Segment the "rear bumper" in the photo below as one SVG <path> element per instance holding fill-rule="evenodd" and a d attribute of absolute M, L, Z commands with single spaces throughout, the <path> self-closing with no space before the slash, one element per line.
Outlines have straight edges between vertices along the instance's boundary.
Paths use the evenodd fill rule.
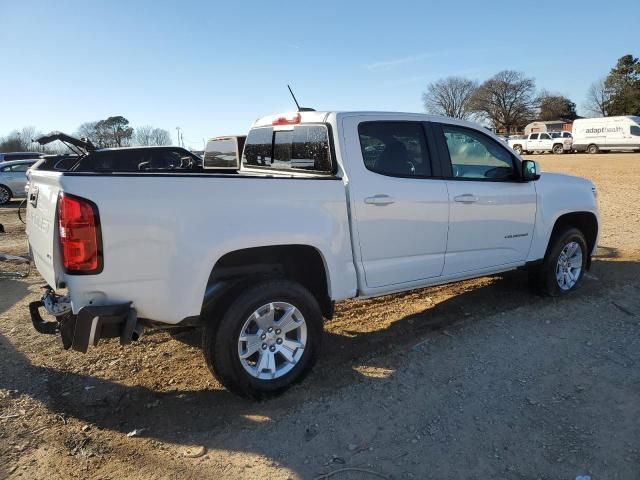
<path fill-rule="evenodd" d="M 127 345 L 141 336 L 142 327 L 138 321 L 136 310 L 131 307 L 131 303 L 125 303 L 112 305 L 90 306 L 81 307 L 76 316 L 69 312 L 58 315 L 60 308 L 52 308 L 61 297 L 57 296 L 52 290 L 47 290 L 40 301 L 30 303 L 29 308 L 31 320 L 35 328 L 39 333 L 48 334 L 60 334 L 64 348 L 86 353 L 89 346 L 97 346 L 100 338 L 120 338 L 121 345 Z M 45 321 L 40 314 L 39 309 L 45 307 L 49 314 L 56 316 L 56 322 Z"/>

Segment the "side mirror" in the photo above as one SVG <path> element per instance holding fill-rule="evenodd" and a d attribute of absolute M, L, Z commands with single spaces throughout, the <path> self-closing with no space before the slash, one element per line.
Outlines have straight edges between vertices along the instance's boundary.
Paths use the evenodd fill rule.
<path fill-rule="evenodd" d="M 532 181 L 538 180 L 540 177 L 540 170 L 537 162 L 530 160 L 522 160 L 522 176 L 523 180 L 527 182 Z"/>

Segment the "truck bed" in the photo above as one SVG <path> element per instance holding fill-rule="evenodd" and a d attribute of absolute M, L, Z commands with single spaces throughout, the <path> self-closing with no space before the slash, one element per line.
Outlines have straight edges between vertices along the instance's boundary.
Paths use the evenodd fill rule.
<path fill-rule="evenodd" d="M 344 183 L 336 177 L 306 175 L 286 176 L 262 175 L 246 172 L 240 174 L 142 173 L 95 174 L 91 173 L 33 171 L 30 176 L 31 194 L 27 215 L 27 229 L 36 266 L 53 289 L 68 288 L 74 313 L 83 305 L 133 302 L 139 317 L 174 324 L 186 318 L 199 315 L 208 278 L 215 264 L 224 253 L 257 246 L 299 243 L 312 246 L 328 254 L 323 257 L 334 282 L 331 286 L 332 298 L 346 298 L 355 294 L 355 278 Z M 74 275 L 65 273 L 60 260 L 56 206 L 60 191 L 95 202 L 99 212 L 104 268 L 97 275 Z"/>

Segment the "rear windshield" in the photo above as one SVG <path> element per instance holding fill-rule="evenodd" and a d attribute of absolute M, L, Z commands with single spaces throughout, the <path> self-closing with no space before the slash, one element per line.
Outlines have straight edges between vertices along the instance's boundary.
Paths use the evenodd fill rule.
<path fill-rule="evenodd" d="M 290 129 L 283 130 L 279 129 L 275 130 L 271 127 L 263 127 L 252 129 L 248 135 L 242 157 L 243 166 L 254 167 L 278 170 L 294 170 L 321 173 L 331 173 L 332 169 L 328 133 L 326 125 L 297 125 Z"/>
<path fill-rule="evenodd" d="M 225 139 L 221 139 L 211 140 L 207 143 L 204 155 L 204 168 L 237 168 L 237 146 L 235 138 L 227 138 Z"/>

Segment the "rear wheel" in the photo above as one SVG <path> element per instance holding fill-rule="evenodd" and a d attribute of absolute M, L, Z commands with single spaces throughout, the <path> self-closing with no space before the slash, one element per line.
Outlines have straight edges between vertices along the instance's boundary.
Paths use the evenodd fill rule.
<path fill-rule="evenodd" d="M 561 144 L 557 144 L 555 145 L 554 145 L 552 150 L 554 154 L 562 154 L 564 153 L 564 149 L 562 145 Z"/>
<path fill-rule="evenodd" d="M 581 231 L 575 228 L 568 228 L 554 235 L 551 241 L 551 245 L 541 265 L 529 270 L 529 281 L 532 288 L 539 293 L 550 296 L 560 296 L 570 292 L 577 288 L 581 281 L 585 272 L 589 253 L 585 238 Z"/>
<path fill-rule="evenodd" d="M 210 370 L 226 388 L 235 393 L 249 398 L 260 398 L 282 392 L 305 376 L 314 364 L 320 347 L 322 332 L 322 315 L 317 302 L 311 293 L 299 284 L 286 280 L 268 280 L 250 287 L 230 304 L 219 322 L 208 322 L 203 334 L 203 351 Z"/>
<path fill-rule="evenodd" d="M 11 192 L 8 188 L 3 185 L 0 185 L 0 205 L 8 204 L 12 197 L 12 193 Z"/>
<path fill-rule="evenodd" d="M 522 145 L 515 145 L 513 148 L 515 152 L 519 155 L 522 154 L 523 150 L 521 146 Z"/>
<path fill-rule="evenodd" d="M 594 144 L 590 144 L 587 148 L 587 152 L 590 154 L 595 154 L 599 153 L 599 149 L 597 145 Z"/>

